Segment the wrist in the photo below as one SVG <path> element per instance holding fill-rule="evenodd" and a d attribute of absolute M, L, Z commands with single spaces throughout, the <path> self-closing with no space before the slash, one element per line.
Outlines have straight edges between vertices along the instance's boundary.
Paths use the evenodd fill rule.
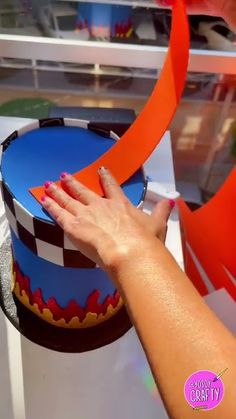
<path fill-rule="evenodd" d="M 118 246 L 112 253 L 107 264 L 105 265 L 105 269 L 107 273 L 115 283 L 119 286 L 123 279 L 124 278 L 130 275 L 135 274 L 136 271 L 141 270 L 146 266 L 146 267 L 158 262 L 158 254 L 163 253 L 162 252 L 167 250 L 162 242 L 158 238 L 152 237 L 153 238 L 148 237 L 147 239 L 143 239 L 134 245 L 130 246 L 122 245 L 124 246 Z"/>

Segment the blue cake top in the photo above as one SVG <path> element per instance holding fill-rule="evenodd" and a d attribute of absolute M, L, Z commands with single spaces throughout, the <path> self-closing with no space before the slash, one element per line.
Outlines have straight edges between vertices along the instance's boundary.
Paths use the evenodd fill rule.
<path fill-rule="evenodd" d="M 41 128 L 30 131 L 15 139 L 5 151 L 2 160 L 2 173 L 3 179 L 11 192 L 20 203 L 31 213 L 35 216 L 48 221 L 52 220 L 30 193 L 29 189 L 36 186 L 43 185 L 45 181 L 57 181 L 61 173 L 65 171 L 73 174 L 87 166 L 96 160 L 103 154 L 111 148 L 115 141 L 110 138 L 104 137 L 90 130 L 77 127 L 59 126 L 61 127 L 49 127 Z M 142 170 L 138 170 L 127 182 L 124 183 L 122 187 L 126 195 L 135 206 L 138 205 L 143 195 L 144 187 L 144 176 Z"/>

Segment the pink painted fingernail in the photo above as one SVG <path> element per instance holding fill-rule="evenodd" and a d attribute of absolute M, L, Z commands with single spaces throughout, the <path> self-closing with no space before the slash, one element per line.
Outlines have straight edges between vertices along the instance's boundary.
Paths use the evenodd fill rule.
<path fill-rule="evenodd" d="M 47 197 L 47 196 L 45 196 L 45 195 L 41 197 L 41 202 L 45 203 L 44 202 L 46 201 Z"/>
<path fill-rule="evenodd" d="M 171 199 L 169 201 L 169 205 L 172 210 L 175 206 L 175 201 Z"/>
<path fill-rule="evenodd" d="M 66 172 L 62 172 L 60 176 L 61 179 L 65 179 L 66 177 L 70 175 L 70 174 Z"/>
<path fill-rule="evenodd" d="M 54 183 L 51 181 L 46 181 L 44 184 L 45 189 L 48 189 L 50 186 L 51 185 Z"/>

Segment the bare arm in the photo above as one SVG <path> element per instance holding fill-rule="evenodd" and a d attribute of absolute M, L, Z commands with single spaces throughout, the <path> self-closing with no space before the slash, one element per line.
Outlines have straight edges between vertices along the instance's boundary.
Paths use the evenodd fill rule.
<path fill-rule="evenodd" d="M 233 418 L 235 413 L 234 400 L 236 389 L 233 385 L 236 374 L 236 340 L 205 304 L 189 280 L 180 269 L 162 242 L 170 209 L 168 202 L 164 201 L 157 206 L 150 217 L 133 207 L 127 200 L 109 172 L 103 169 L 100 173 L 102 185 L 107 199 L 101 198 L 77 182 L 69 175 L 63 176 L 62 181 L 64 191 L 58 189 L 53 183 L 46 188 L 46 195 L 43 199 L 43 206 L 50 213 L 83 253 L 92 259 L 107 271 L 122 294 L 141 340 L 166 407 L 171 418 L 190 419 L 197 415 L 186 402 L 183 393 L 184 384 L 189 375 L 198 370 L 205 369 L 217 372 L 227 367 L 229 372 L 224 376 L 226 391 L 224 400 L 218 409 L 206 412 L 209 418 Z"/>
<path fill-rule="evenodd" d="M 167 410 L 171 418 L 186 419 L 196 418 L 196 414 L 185 401 L 183 391 L 184 383 L 191 374 L 199 370 L 209 370 L 217 372 L 229 367 L 229 372 L 223 376 L 226 389 L 224 402 L 217 409 L 206 412 L 209 418 L 233 418 L 235 414 L 235 405 L 236 385 L 233 386 L 236 369 L 236 340 L 206 305 L 189 280 L 179 268 L 171 256 L 161 243 L 153 241 L 153 250 L 149 249 L 148 254 L 143 256 L 141 250 L 139 256 L 135 255 L 135 263 L 131 256 L 130 261 L 119 264 L 118 268 L 113 272 L 112 277 L 122 291 L 129 308 L 130 313 L 141 340 Z"/>

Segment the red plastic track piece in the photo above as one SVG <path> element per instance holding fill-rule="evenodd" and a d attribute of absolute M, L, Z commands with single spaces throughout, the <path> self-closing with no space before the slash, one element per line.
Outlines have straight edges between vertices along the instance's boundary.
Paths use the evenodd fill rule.
<path fill-rule="evenodd" d="M 144 108 L 133 124 L 114 146 L 97 160 L 90 165 L 79 172 L 74 174 L 75 178 L 99 194 L 103 194 L 99 181 L 98 172 L 99 167 L 103 166 L 108 167 L 121 185 L 128 179 L 138 170 L 147 159 L 160 141 L 171 121 L 178 105 L 184 88 L 187 71 L 189 52 L 189 29 L 184 2 L 184 0 L 176 0 L 173 10 L 172 25 L 169 48 L 164 66 L 159 79 L 151 95 Z M 44 186 L 33 188 L 30 191 L 39 202 L 42 195 L 44 195 Z M 58 184 L 60 187 L 60 180 Z"/>

